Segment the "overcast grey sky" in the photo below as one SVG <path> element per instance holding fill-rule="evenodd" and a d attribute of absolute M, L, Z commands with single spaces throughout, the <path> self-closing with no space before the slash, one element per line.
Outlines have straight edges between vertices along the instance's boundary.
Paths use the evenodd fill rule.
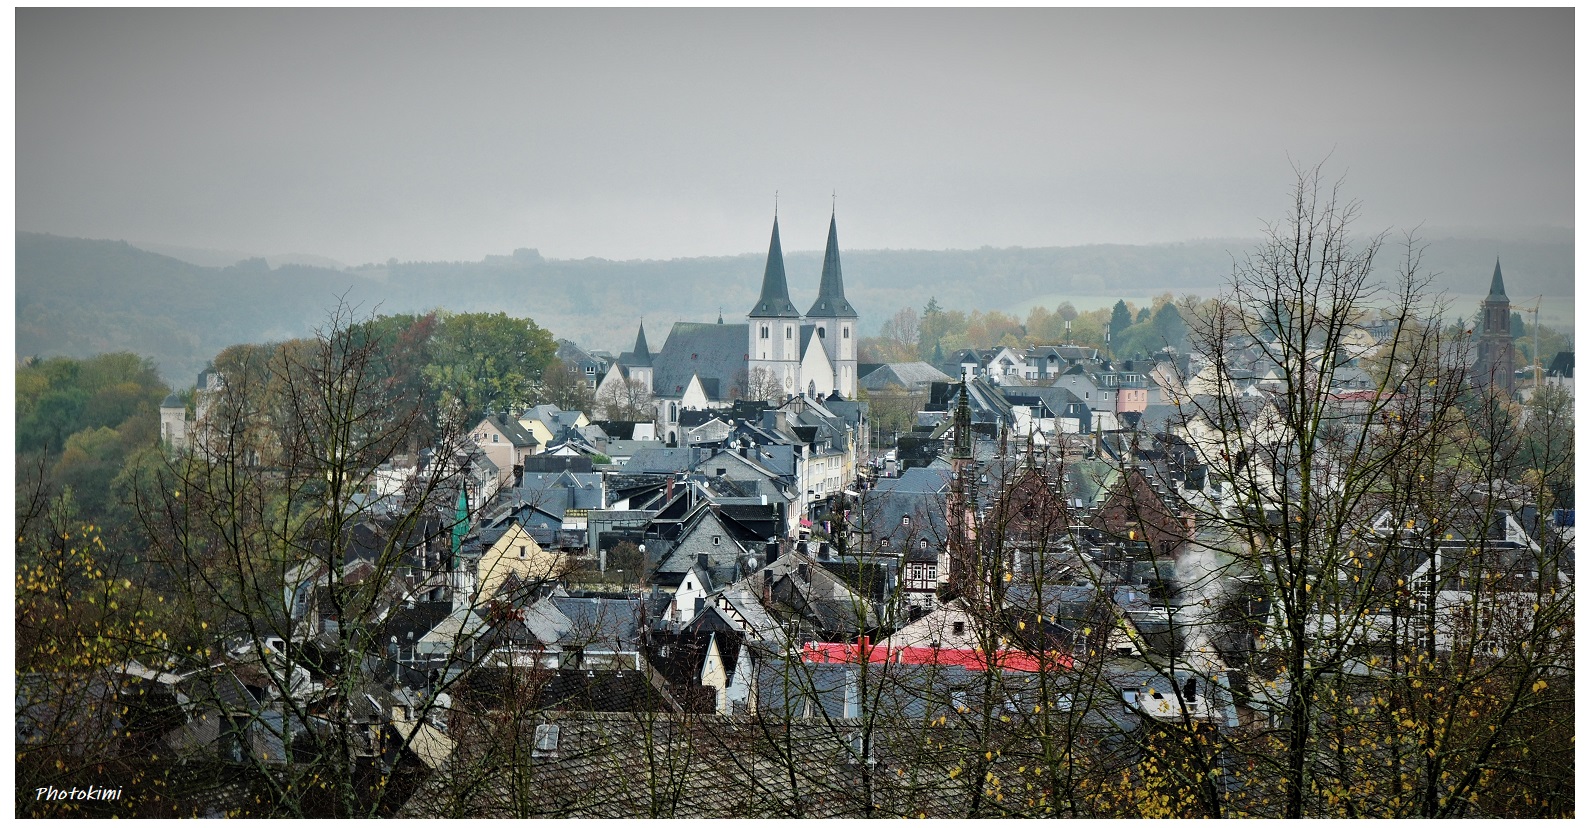
<path fill-rule="evenodd" d="M 314 252 L 352 264 L 388 259 L 470 259 L 532 246 L 548 257 L 665 258 L 763 251 L 776 189 L 786 250 L 821 248 L 835 191 L 843 246 L 851 248 L 955 248 L 1156 241 L 1252 235 L 1283 208 L 1292 158 L 1328 163 L 1364 205 L 1362 227 L 1573 225 L 1574 10 L 563 10 L 175 10 L 21 9 L 16 12 L 17 229 L 273 254 Z"/>

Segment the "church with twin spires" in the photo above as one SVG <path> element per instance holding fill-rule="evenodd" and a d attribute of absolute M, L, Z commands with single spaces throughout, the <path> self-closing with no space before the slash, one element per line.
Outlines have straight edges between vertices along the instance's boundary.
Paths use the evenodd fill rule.
<path fill-rule="evenodd" d="M 737 399 L 785 400 L 798 394 L 821 400 L 834 395 L 853 400 L 857 389 L 858 314 L 845 296 L 835 220 L 832 214 L 816 298 L 804 316 L 791 301 L 781 246 L 778 223 L 775 217 L 759 298 L 742 324 L 677 322 L 660 350 L 651 353 L 642 323 L 633 349 L 622 353 L 610 366 L 597 389 L 599 406 L 627 384 L 650 388 L 661 440 L 676 435 L 679 411 L 728 407 Z"/>

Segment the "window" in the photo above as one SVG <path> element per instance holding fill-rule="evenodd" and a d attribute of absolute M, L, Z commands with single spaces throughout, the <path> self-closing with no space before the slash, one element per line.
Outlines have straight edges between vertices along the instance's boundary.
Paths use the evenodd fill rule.
<path fill-rule="evenodd" d="M 717 546 L 721 545 L 721 536 L 715 534 L 712 539 L 713 545 Z"/>
<path fill-rule="evenodd" d="M 760 328 L 760 339 L 766 339 L 770 338 L 769 325 L 761 325 Z"/>
<path fill-rule="evenodd" d="M 527 554 L 527 547 L 521 544 L 518 548 L 518 556 L 522 559 L 526 558 Z"/>
<path fill-rule="evenodd" d="M 846 327 L 842 327 L 842 339 L 850 339 L 850 330 L 848 326 L 844 326 Z"/>
<path fill-rule="evenodd" d="M 961 621 L 953 622 L 952 629 L 953 635 L 957 636 L 961 636 L 965 635 L 965 622 Z"/>
<path fill-rule="evenodd" d="M 538 758 L 551 757 L 556 758 L 558 745 L 560 725 L 552 724 L 541 724 L 536 726 L 535 737 L 532 756 Z"/>
<path fill-rule="evenodd" d="M 929 544 L 927 539 L 922 539 L 920 542 L 920 547 L 923 549 L 927 549 Z"/>
<path fill-rule="evenodd" d="M 493 433 L 491 437 L 491 442 L 495 443 L 499 442 L 499 434 Z"/>
<path fill-rule="evenodd" d="M 787 340 L 791 340 L 793 337 L 793 330 L 790 326 L 786 326 L 785 331 Z"/>
<path fill-rule="evenodd" d="M 821 326 L 817 328 L 817 334 L 820 339 L 826 338 L 826 329 Z"/>

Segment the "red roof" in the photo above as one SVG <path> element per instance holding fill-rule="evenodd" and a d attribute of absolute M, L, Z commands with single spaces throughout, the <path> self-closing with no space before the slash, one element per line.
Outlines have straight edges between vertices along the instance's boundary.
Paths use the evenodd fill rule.
<path fill-rule="evenodd" d="M 893 648 L 868 644 L 864 639 L 857 644 L 837 643 L 809 643 L 803 646 L 803 660 L 808 663 L 860 663 L 864 655 L 868 663 L 890 663 L 924 665 L 957 666 L 968 670 L 981 671 L 990 666 L 990 661 L 982 650 L 923 647 L 905 647 Z M 994 666 L 1000 669 L 1021 672 L 1039 672 L 1043 666 L 1038 656 L 1018 650 L 1003 649 L 995 651 Z M 1063 653 L 1051 652 L 1046 655 L 1050 668 L 1071 669 L 1074 663 L 1071 657 Z"/>

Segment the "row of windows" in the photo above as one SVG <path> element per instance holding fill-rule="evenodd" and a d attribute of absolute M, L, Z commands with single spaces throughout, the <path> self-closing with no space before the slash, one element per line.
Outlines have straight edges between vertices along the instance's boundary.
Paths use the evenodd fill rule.
<path fill-rule="evenodd" d="M 759 338 L 765 340 L 770 338 L 770 326 L 762 324 L 759 328 Z M 842 339 L 849 339 L 851 331 L 849 327 L 842 327 Z M 787 326 L 785 329 L 786 339 L 789 340 L 793 339 L 793 328 Z M 818 338 L 826 338 L 826 329 L 820 326 L 817 330 Z"/>

